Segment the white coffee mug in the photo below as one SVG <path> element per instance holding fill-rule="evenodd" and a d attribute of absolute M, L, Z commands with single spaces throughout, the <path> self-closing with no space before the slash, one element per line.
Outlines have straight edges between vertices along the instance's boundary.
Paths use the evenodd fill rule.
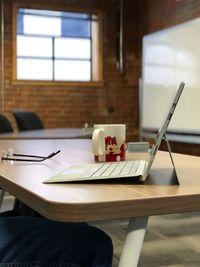
<path fill-rule="evenodd" d="M 94 125 L 94 129 L 92 137 L 92 141 L 94 156 L 94 158 L 96 162 L 114 161 L 120 161 L 125 160 L 125 152 L 126 130 L 126 126 L 123 124 L 96 124 L 98 125 Z"/>

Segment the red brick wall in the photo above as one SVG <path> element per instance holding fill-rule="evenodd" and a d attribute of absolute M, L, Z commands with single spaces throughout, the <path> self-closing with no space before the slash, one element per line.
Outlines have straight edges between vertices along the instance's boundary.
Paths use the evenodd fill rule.
<path fill-rule="evenodd" d="M 200 16 L 200 1 L 196 0 L 143 0 L 143 12 L 142 20 L 143 30 L 143 34 L 145 34 L 160 30 L 192 19 Z M 181 153 L 196 155 L 200 155 L 200 145 L 195 144 L 191 144 L 177 143 L 173 142 L 172 144 L 171 142 L 172 150 Z"/>
<path fill-rule="evenodd" d="M 142 18 L 143 24 L 143 33 L 146 34 L 152 32 L 178 24 L 194 18 L 199 17 L 200 13 L 200 1 L 196 0 L 143 0 L 143 20 Z"/>
<path fill-rule="evenodd" d="M 122 76 L 116 68 L 116 0 L 103 0 L 99 1 L 89 0 L 80 0 L 74 1 L 70 0 L 62 1 L 51 0 L 52 3 L 58 4 L 64 4 L 70 6 L 77 6 L 84 3 L 84 7 L 89 7 L 100 8 L 103 12 L 104 21 L 103 22 L 103 68 L 104 86 L 100 87 L 76 87 L 58 86 L 30 85 L 26 84 L 22 85 L 17 85 L 12 83 L 12 70 L 13 66 L 12 49 L 12 1 L 6 0 L 5 5 L 5 75 L 4 110 L 14 124 L 14 121 L 11 114 L 13 110 L 20 108 L 29 109 L 37 112 L 42 119 L 46 128 L 61 127 L 82 127 L 86 122 L 92 125 L 95 123 L 123 123 L 127 124 L 127 132 L 128 140 L 137 140 L 138 136 L 138 80 L 140 76 L 140 62 L 141 56 L 140 52 L 141 44 L 140 32 L 141 28 L 140 17 L 140 0 L 135 1 L 129 0 L 124 1 L 124 18 L 125 22 L 124 33 L 124 51 L 125 72 Z M 43 0 L 39 2 L 47 2 Z"/>

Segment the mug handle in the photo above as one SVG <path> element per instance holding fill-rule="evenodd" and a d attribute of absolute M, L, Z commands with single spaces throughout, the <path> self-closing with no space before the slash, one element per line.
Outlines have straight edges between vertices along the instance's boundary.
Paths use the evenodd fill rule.
<path fill-rule="evenodd" d="M 105 134 L 103 129 L 95 129 L 93 132 L 92 138 L 92 142 L 94 155 L 99 156 L 99 161 L 105 161 Z"/>

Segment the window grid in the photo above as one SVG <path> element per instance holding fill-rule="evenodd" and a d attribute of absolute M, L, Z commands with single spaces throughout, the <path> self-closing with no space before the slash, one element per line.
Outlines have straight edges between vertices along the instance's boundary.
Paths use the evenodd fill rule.
<path fill-rule="evenodd" d="M 54 53 L 55 49 L 55 38 L 52 38 L 52 53 L 53 51 L 52 58 L 53 63 L 52 66 L 52 79 L 55 80 L 55 63 L 54 65 L 55 59 Z"/>
<path fill-rule="evenodd" d="M 42 37 L 46 38 L 51 37 L 52 39 L 52 55 L 51 60 L 53 61 L 52 68 L 52 80 L 55 81 L 55 62 L 57 59 L 61 60 L 65 60 L 65 61 L 69 60 L 78 61 L 85 61 L 90 62 L 90 82 L 92 79 L 92 67 L 93 69 L 92 62 L 92 46 L 91 23 L 92 19 L 93 19 L 91 15 L 89 15 L 88 18 L 77 18 L 80 20 L 85 20 L 90 22 L 89 24 L 90 30 L 89 28 L 90 35 L 89 33 L 90 38 L 82 36 L 83 37 L 79 37 L 67 35 L 67 39 L 68 38 L 72 37 L 73 38 L 86 39 L 90 40 L 90 57 L 89 59 L 77 58 L 58 57 L 55 57 L 55 38 L 57 38 L 58 36 L 35 34 L 25 34 L 22 32 L 17 27 L 17 35 L 20 36 L 20 35 L 23 36 Z M 34 56 L 17 56 L 17 59 L 27 58 L 28 59 L 48 59 L 48 57 Z M 26 14 L 27 13 L 18 12 L 18 15 Z M 64 35 L 60 36 L 59 37 L 60 38 L 65 38 L 66 36 Z M 70 17 L 70 19 L 78 20 L 75 18 Z M 61 18 L 62 18 L 62 16 L 58 17 Z"/>
<path fill-rule="evenodd" d="M 90 22 L 90 44 L 91 58 L 92 56 L 92 51 L 93 53 L 92 48 L 92 33 L 91 35 L 92 31 L 92 25 Z M 90 80 L 92 80 L 92 70 L 93 68 L 91 59 L 89 60 L 91 61 L 90 64 L 91 62 L 90 67 Z M 92 19 L 90 15 L 90 21 Z"/>

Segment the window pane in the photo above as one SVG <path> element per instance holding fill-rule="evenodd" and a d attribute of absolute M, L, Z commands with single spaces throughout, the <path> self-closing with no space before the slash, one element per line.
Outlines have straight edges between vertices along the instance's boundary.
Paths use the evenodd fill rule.
<path fill-rule="evenodd" d="M 90 21 L 88 20 L 74 19 L 66 18 L 62 18 L 62 36 L 75 37 L 85 37 L 89 38 L 91 36 L 90 31 Z"/>
<path fill-rule="evenodd" d="M 58 57 L 63 58 L 69 58 L 86 59 L 90 59 L 91 57 L 91 51 L 90 44 L 90 40 L 86 39 L 70 38 L 56 38 L 55 41 L 55 57 L 58 58 Z"/>
<path fill-rule="evenodd" d="M 22 14 L 18 14 L 17 19 L 17 33 L 21 33 L 22 35 L 23 31 L 23 15 Z"/>
<path fill-rule="evenodd" d="M 81 19 L 90 19 L 90 15 L 88 14 L 83 13 L 69 12 L 62 12 L 62 17 L 65 18 L 74 18 L 78 19 L 76 18 Z"/>
<path fill-rule="evenodd" d="M 43 60 L 36 59 L 38 60 L 32 59 L 18 59 L 17 62 L 17 78 L 20 79 L 40 80 L 52 80 L 52 61 L 47 59 Z"/>
<path fill-rule="evenodd" d="M 52 57 L 52 39 L 50 38 L 35 37 L 21 36 L 19 35 L 17 38 L 17 56 L 27 56 L 48 57 Z"/>
<path fill-rule="evenodd" d="M 60 36 L 61 34 L 61 18 L 36 16 L 28 15 L 24 15 L 24 33 L 27 34 L 47 35 L 56 36 Z"/>
<path fill-rule="evenodd" d="M 88 81 L 92 78 L 89 76 L 91 76 L 90 72 L 91 65 L 90 61 L 70 61 L 56 60 L 55 63 L 55 80 L 63 80 L 74 81 L 72 80 L 79 81 Z"/>
<path fill-rule="evenodd" d="M 46 10 L 38 9 L 33 9 L 19 8 L 18 11 L 18 13 L 22 14 L 37 15 L 44 16 L 55 17 L 59 17 L 61 16 L 63 12 L 59 11 Z"/>

